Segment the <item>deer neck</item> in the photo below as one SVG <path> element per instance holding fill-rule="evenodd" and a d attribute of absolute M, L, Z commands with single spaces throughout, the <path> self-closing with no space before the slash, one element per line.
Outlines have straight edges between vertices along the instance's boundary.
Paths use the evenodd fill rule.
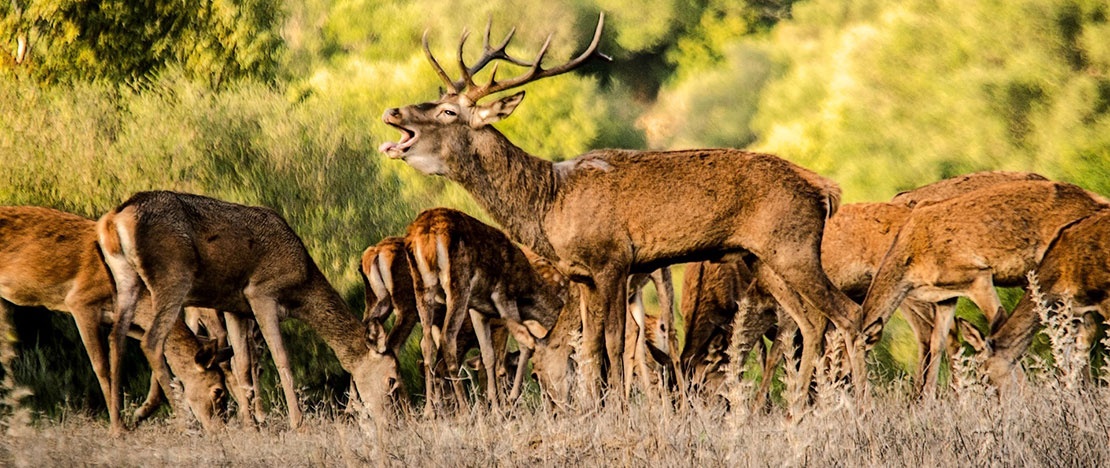
<path fill-rule="evenodd" d="M 290 314 L 310 326 L 333 351 L 343 368 L 352 372 L 369 349 L 366 330 L 360 321 L 352 314 L 340 296 L 321 274 L 317 273 L 315 278 L 309 281 L 307 290 L 300 293 L 301 306 L 290 309 Z"/>
<path fill-rule="evenodd" d="M 513 144 L 496 129 L 488 127 L 483 131 L 475 132 L 471 147 L 473 152 L 458 171 L 452 171 L 449 178 L 463 186 L 498 224 L 507 231 L 512 238 L 544 256 L 553 258 L 554 252 L 543 229 L 543 218 L 554 202 L 557 191 L 557 183 L 553 163 L 531 155 Z"/>

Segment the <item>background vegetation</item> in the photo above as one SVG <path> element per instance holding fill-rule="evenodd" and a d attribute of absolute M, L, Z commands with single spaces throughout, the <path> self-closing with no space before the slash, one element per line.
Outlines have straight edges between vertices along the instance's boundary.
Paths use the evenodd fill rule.
<path fill-rule="evenodd" d="M 317 262 L 355 309 L 361 309 L 361 287 L 355 271 L 358 252 L 386 235 L 397 234 L 420 209 L 444 204 L 482 215 L 461 189 L 377 155 L 376 145 L 399 136 L 379 120 L 385 108 L 433 99 L 440 84 L 420 53 L 420 35 L 427 30 L 435 53 L 451 58 L 462 29 L 480 30 L 489 18 L 496 36 L 519 27 L 511 53 L 530 57 L 548 33 L 556 35 L 549 60 L 565 59 L 583 46 L 600 10 L 608 19 L 602 48 L 615 61 L 590 65 L 584 72 L 531 84 L 524 104 L 499 127 L 519 146 L 550 159 L 566 159 L 596 147 L 668 149 L 703 146 L 731 146 L 773 152 L 839 181 L 847 201 L 885 200 L 897 192 L 965 172 L 989 169 L 1032 170 L 1110 195 L 1110 2 L 1103 0 L 934 1 L 758 0 L 652 0 L 631 5 L 613 0 L 540 1 L 240 0 L 221 2 L 13 0 L 0 8 L 0 203 L 46 205 L 95 218 L 140 189 L 184 190 L 277 209 L 304 239 Z M 17 314 L 22 352 L 15 371 L 39 396 L 35 408 L 54 412 L 59 404 L 81 409 L 102 405 L 68 316 L 23 310 Z M 294 324 L 286 324 L 294 346 L 296 376 L 312 399 L 330 399 L 343 384 L 343 374 L 323 344 Z M 912 344 L 894 340 L 880 360 L 900 373 L 913 357 Z M 141 395 L 146 384 L 139 369 L 131 395 Z"/>

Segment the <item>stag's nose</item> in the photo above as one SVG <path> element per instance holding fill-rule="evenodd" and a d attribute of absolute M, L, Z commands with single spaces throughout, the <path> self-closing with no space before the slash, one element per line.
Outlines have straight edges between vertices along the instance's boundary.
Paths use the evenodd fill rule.
<path fill-rule="evenodd" d="M 388 122 L 392 120 L 400 119 L 401 115 L 401 110 L 398 108 L 390 108 L 385 111 L 382 117 L 383 121 Z"/>

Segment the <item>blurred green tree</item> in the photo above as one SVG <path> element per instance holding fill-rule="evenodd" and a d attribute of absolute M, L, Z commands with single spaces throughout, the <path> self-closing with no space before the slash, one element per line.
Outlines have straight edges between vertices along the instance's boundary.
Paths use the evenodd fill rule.
<path fill-rule="evenodd" d="M 162 0 L 99 0 L 12 0 L 0 6 L 0 51 L 5 57 L 0 66 L 16 73 L 30 74 L 43 83 L 79 81 L 129 82 L 140 85 L 169 64 L 177 64 L 191 77 L 218 88 L 227 82 L 245 77 L 268 81 L 276 78 L 282 45 L 280 29 L 284 17 L 281 0 L 248 0 L 181 2 Z"/>

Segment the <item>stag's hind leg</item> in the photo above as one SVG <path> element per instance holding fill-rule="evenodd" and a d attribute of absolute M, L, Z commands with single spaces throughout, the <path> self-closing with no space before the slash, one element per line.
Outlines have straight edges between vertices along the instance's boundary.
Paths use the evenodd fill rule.
<path fill-rule="evenodd" d="M 300 428 L 303 418 L 296 392 L 289 357 L 281 335 L 279 319 L 281 315 L 281 307 L 275 299 L 251 286 L 247 287 L 247 298 L 263 337 L 272 355 L 284 393 L 288 409 L 291 430 Z"/>

